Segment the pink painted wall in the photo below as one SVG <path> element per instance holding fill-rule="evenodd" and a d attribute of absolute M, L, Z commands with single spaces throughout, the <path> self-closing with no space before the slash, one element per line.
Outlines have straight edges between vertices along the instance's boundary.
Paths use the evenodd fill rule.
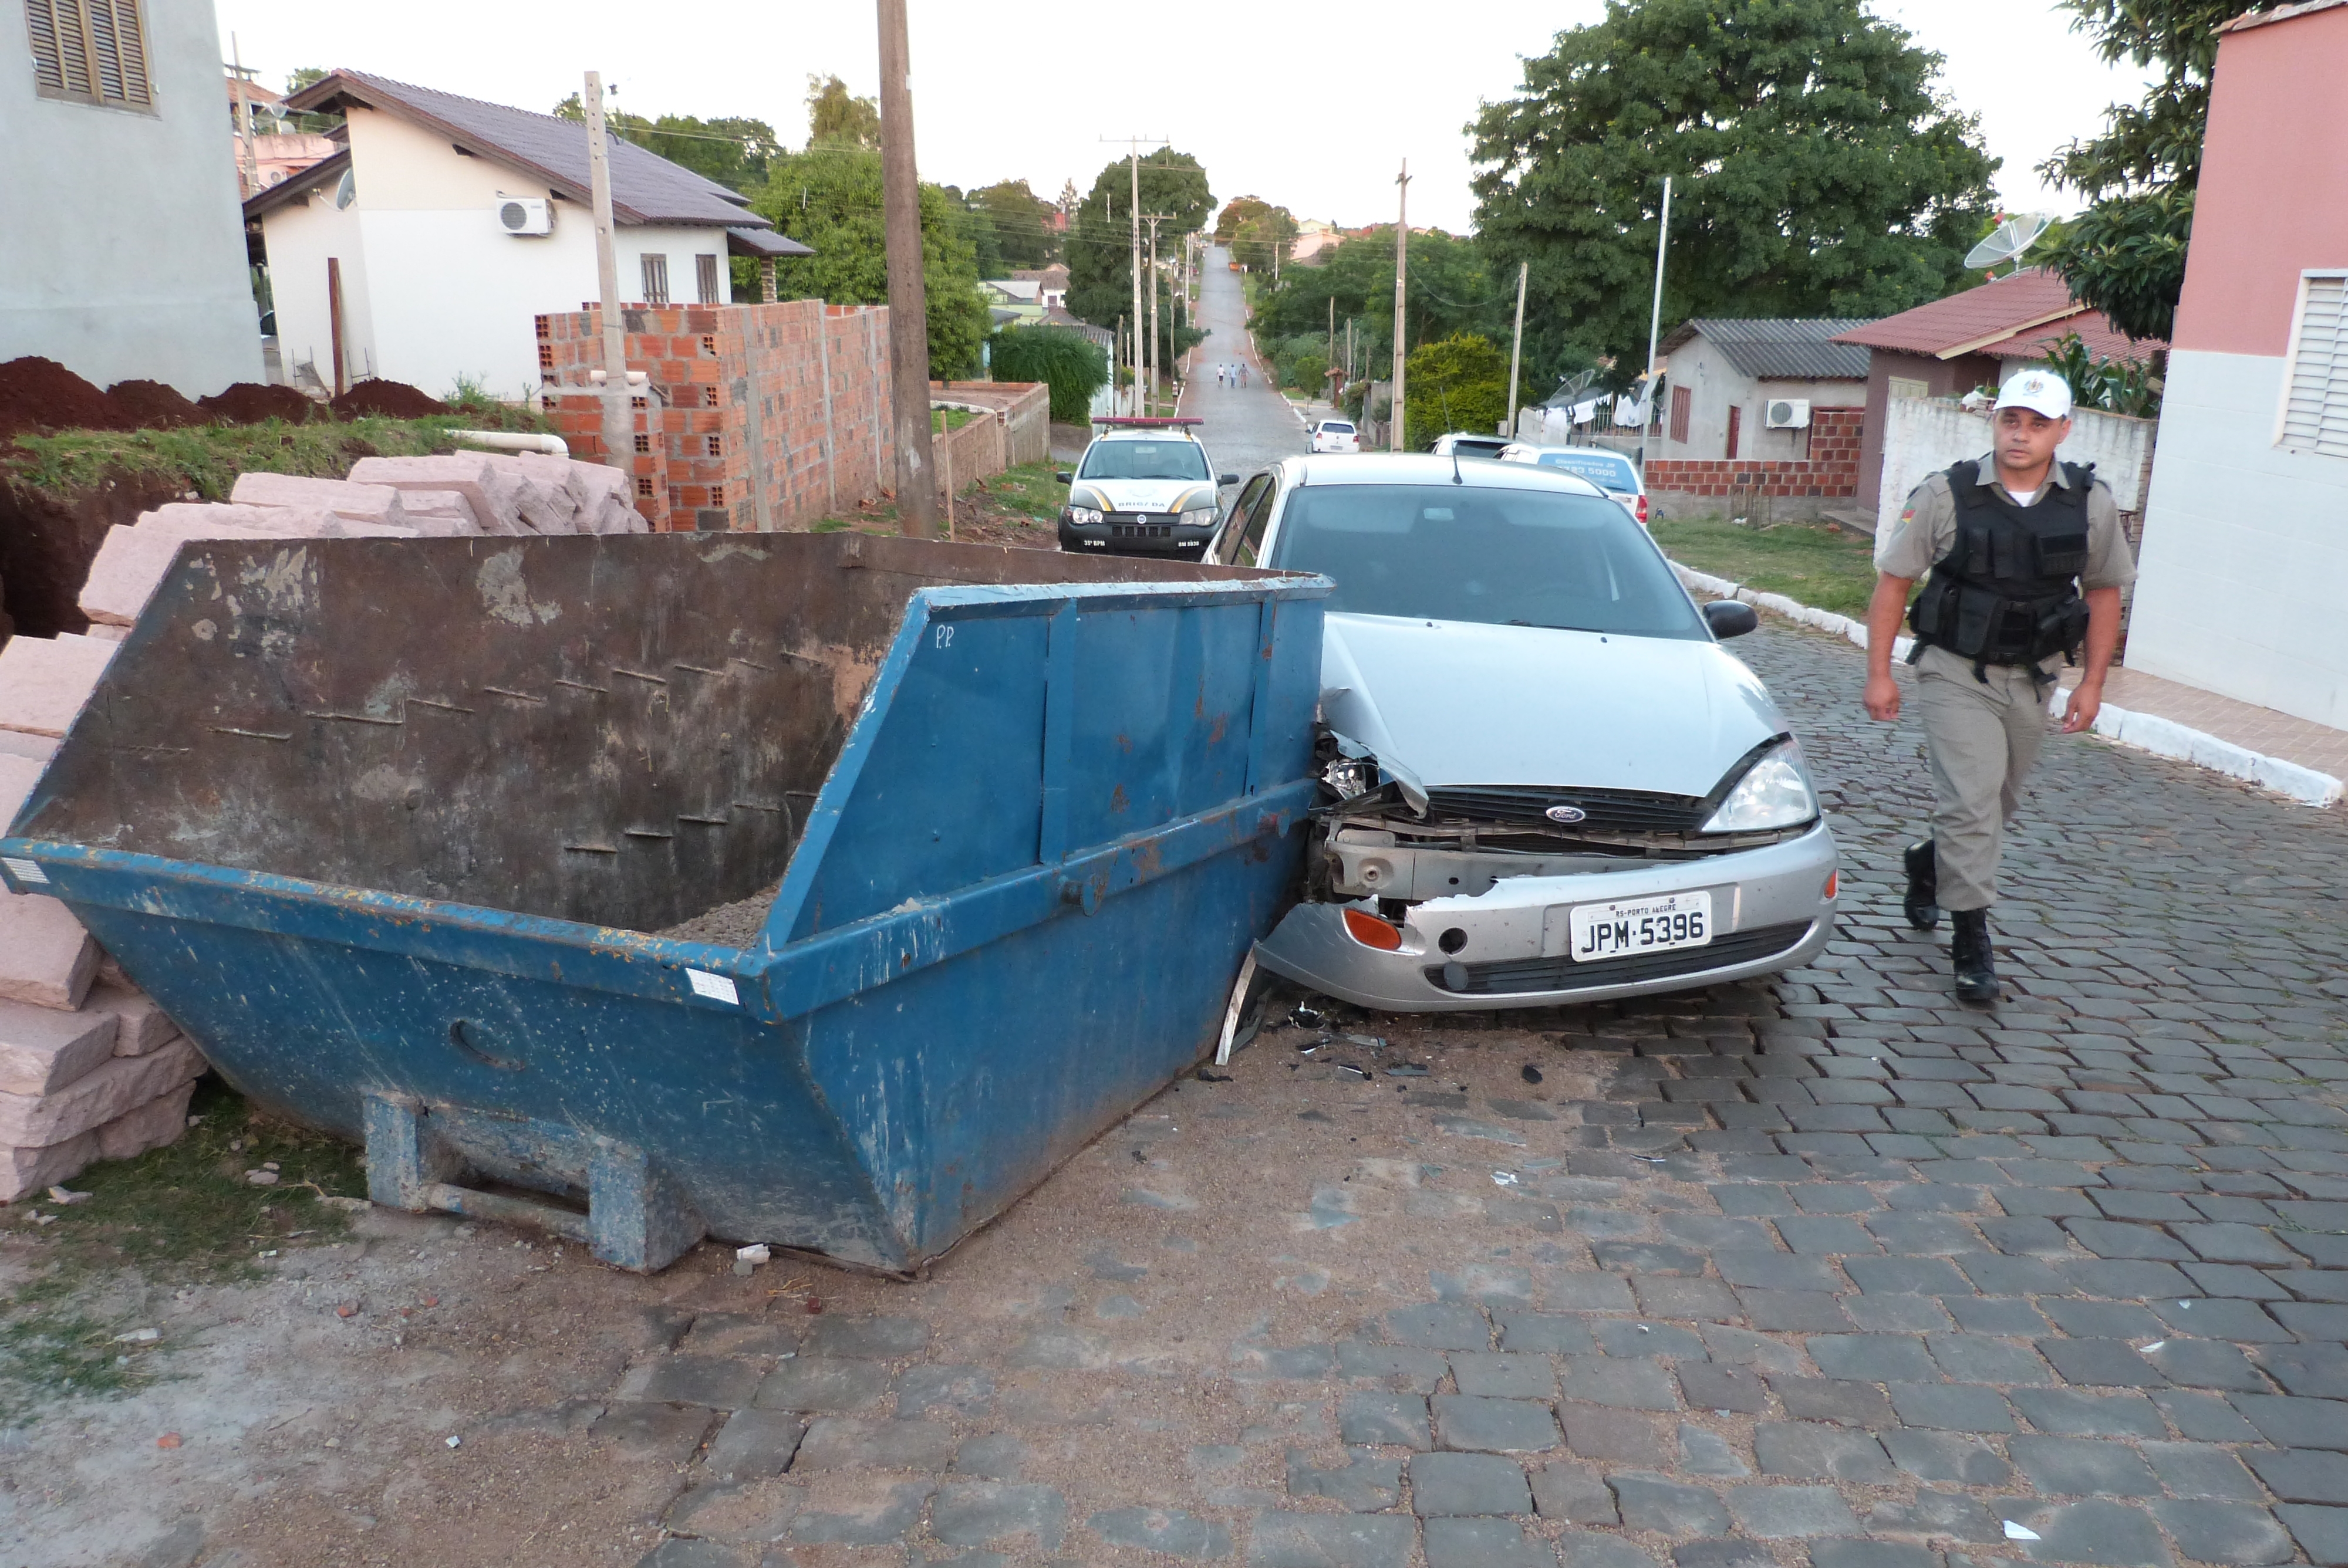
<path fill-rule="evenodd" d="M 2227 34 L 2220 42 L 2186 278 L 2174 333 L 2175 349 L 2280 357 L 2285 354 L 2302 269 L 2348 267 L 2348 112 L 2343 112 L 2343 83 L 2348 83 L 2348 5 Z"/>

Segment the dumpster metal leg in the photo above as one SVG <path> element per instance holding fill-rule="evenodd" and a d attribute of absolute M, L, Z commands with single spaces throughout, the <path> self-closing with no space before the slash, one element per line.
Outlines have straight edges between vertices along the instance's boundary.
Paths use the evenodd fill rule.
<path fill-rule="evenodd" d="M 599 1261 L 633 1272 L 654 1272 L 665 1266 L 705 1236 L 706 1225 L 678 1183 L 640 1149 L 598 1135 L 523 1118 L 488 1118 L 456 1108 L 438 1110 L 405 1097 L 370 1094 L 364 1102 L 371 1202 L 417 1213 L 438 1211 L 535 1228 L 586 1245 Z M 589 1211 L 583 1215 L 556 1204 L 463 1186 L 457 1181 L 476 1163 L 495 1173 L 499 1167 L 579 1172 L 583 1177 Z"/>

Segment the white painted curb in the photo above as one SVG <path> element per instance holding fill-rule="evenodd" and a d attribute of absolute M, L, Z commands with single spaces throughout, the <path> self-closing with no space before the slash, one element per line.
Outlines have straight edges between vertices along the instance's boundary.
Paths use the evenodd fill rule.
<path fill-rule="evenodd" d="M 2157 715 L 2126 710 L 2106 702 L 2100 708 L 2093 733 L 2106 739 L 2151 753 L 2184 761 L 2247 782 L 2304 805 L 2328 807 L 2348 795 L 2348 784 L 2333 775 L 2243 747 Z M 1866 648 L 1869 631 L 1863 622 L 1802 605 L 1782 595 L 1756 591 L 1673 562 L 1673 569 L 1692 591 L 1739 600 Z M 2065 712 L 2069 692 L 2058 689 L 2049 696 L 2049 714 L 2059 719 Z M 1912 639 L 1902 637 L 1895 642 L 1894 658 L 1904 661 L 1912 648 Z"/>

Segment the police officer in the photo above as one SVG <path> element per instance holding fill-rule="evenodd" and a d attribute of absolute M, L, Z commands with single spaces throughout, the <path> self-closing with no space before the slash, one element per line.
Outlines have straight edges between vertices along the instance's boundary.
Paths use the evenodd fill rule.
<path fill-rule="evenodd" d="M 1873 559 L 1879 576 L 1869 612 L 1869 671 L 1863 702 L 1873 720 L 1895 721 L 1902 702 L 1890 663 L 1904 612 L 1915 639 L 1912 663 L 1935 797 L 1931 837 L 1905 851 L 1907 919 L 1920 931 L 1936 928 L 1942 907 L 1952 915 L 1955 992 L 1963 1001 L 1994 1002 L 2000 995 L 1988 927 L 2005 822 L 2013 816 L 2044 738 L 2050 691 L 2065 661 L 2085 662 L 2060 727 L 2074 733 L 2094 723 L 2118 637 L 2121 593 L 2135 573 L 2112 494 L 2089 466 L 2058 462 L 2055 452 L 2071 430 L 2072 390 L 2058 374 L 2033 368 L 2006 380 L 1993 405 L 1993 451 L 1930 477 L 1912 492 L 1898 522 L 1879 538 Z M 1918 578 L 1927 579 L 1911 610 L 1908 598 Z"/>

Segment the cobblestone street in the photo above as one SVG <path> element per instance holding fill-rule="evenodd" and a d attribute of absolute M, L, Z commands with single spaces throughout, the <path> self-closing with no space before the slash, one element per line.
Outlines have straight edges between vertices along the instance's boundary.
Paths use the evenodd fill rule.
<path fill-rule="evenodd" d="M 1367 1022 L 1445 1081 L 1423 1088 L 1298 1058 L 1301 1031 L 1272 1032 L 1242 1056 L 1229 1085 L 1185 1083 L 922 1286 L 874 1288 L 868 1321 L 702 1318 L 674 1352 L 639 1362 L 616 1399 L 747 1408 L 725 1417 L 614 1402 L 600 1419 L 715 1439 L 668 1510 L 659 1563 L 747 1563 L 817 1545 L 860 1562 L 1244 1560 L 1262 1568 L 1952 1568 L 1989 1558 L 2153 1567 L 2348 1561 L 2348 1120 L 2339 815 L 2278 804 L 2091 740 L 2054 741 L 1998 924 L 2009 999 L 1993 1012 L 1956 1008 L 1941 949 L 1907 931 L 1884 870 L 1921 807 L 1913 725 L 1868 724 L 1853 699 L 1860 656 L 1846 645 L 1773 627 L 1739 645 L 1792 713 L 1835 804 L 1848 864 L 1844 928 L 1829 955 L 1778 983 L 1586 1012 L 1471 1022 Z M 1025 1271 L 1031 1285 L 991 1321 L 964 1300 Z M 1062 1236 L 1102 1198 L 1146 1223 Z M 1262 1160 L 1299 1125 L 1314 1133 L 1302 1159 Z M 1027 1268 L 1076 1240 L 1080 1266 Z"/>
<path fill-rule="evenodd" d="M 1773 624 L 1736 645 L 1787 706 L 1835 808 L 1846 861 L 1842 934 L 1818 966 L 1766 984 L 1588 1010 L 1428 1020 L 1371 1017 L 1310 1055 L 1308 1030 L 1269 1030 L 1217 1082 L 1184 1080 L 916 1284 L 777 1265 L 744 1279 L 716 1247 L 643 1281 L 441 1219 L 381 1215 L 364 1242 L 246 1293 L 231 1321 L 321 1323 L 349 1387 L 402 1389 L 380 1407 L 314 1386 L 289 1357 L 248 1349 L 233 1406 L 116 1408 L 125 1448 L 170 1418 L 238 1484 L 191 1499 L 150 1450 L 139 1495 L 201 1512 L 156 1563 L 472 1562 L 685 1565 L 1242 1562 L 1262 1568 L 1966 1568 L 1993 1559 L 2127 1567 L 2348 1562 L 2348 1149 L 2343 821 L 2095 741 L 2051 738 L 1996 926 L 2009 996 L 1993 1012 L 1952 1004 L 1942 950 L 1906 930 L 1886 868 L 1922 810 L 1916 730 L 1862 719 L 1855 648 Z M 84 1512 L 106 1501 L 60 1469 L 20 1471 L 19 1493 Z M 335 1324 L 324 1302 L 416 1300 L 438 1309 Z M 488 1358 L 433 1325 L 504 1326 Z"/>

